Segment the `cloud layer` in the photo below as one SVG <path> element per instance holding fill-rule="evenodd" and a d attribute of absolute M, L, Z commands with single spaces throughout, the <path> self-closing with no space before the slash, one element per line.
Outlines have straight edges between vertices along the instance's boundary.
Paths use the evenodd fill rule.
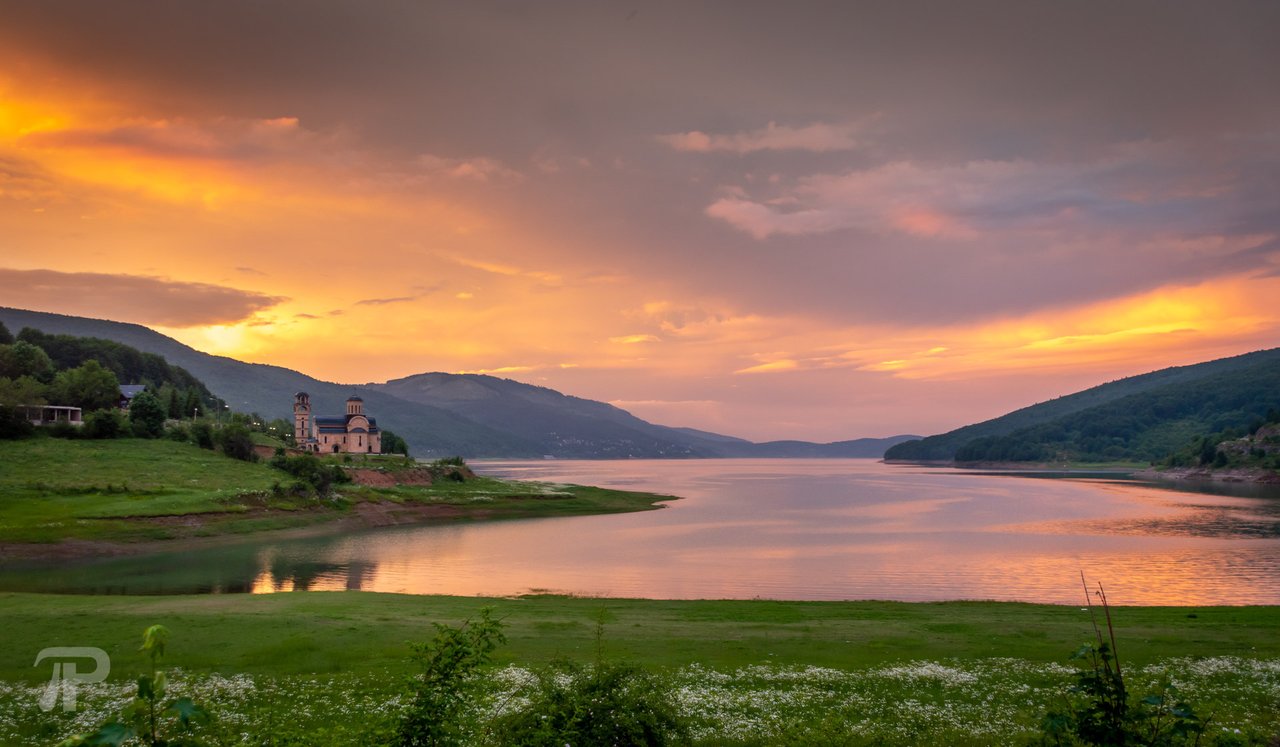
<path fill-rule="evenodd" d="M 0 1 L 0 234 L 4 304 L 158 324 L 199 348 L 303 369 L 322 378 L 365 381 L 431 370 L 492 371 L 594 398 L 632 403 L 641 415 L 759 438 L 837 438 L 944 429 L 1118 376 L 1280 342 L 1271 296 L 1280 277 L 1279 134 L 1280 5 L 1243 2 L 1163 6 L 1003 1 L 785 4 L 695 3 L 626 8 L 583 2 L 376 5 L 344 0 L 183 4 Z"/>
<path fill-rule="evenodd" d="M 0 268 L 0 298 L 11 307 L 59 312 L 75 315 L 178 328 L 241 323 L 287 299 L 211 284 L 175 281 L 156 277 L 94 273 L 68 273 L 43 270 L 19 270 Z"/>

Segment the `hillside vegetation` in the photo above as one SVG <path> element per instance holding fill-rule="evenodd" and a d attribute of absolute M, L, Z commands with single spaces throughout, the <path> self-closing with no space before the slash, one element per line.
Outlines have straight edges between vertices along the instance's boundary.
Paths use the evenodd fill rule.
<path fill-rule="evenodd" d="M 1110 383 L 1010 413 L 999 418 L 890 448 L 885 455 L 888 460 L 980 462 L 1022 461 L 1029 462 L 1072 461 L 1096 462 L 1111 461 L 1150 462 L 1163 460 L 1199 438 L 1233 429 L 1242 434 L 1263 424 L 1269 410 L 1280 409 L 1280 348 L 1183 367 L 1171 368 Z"/>

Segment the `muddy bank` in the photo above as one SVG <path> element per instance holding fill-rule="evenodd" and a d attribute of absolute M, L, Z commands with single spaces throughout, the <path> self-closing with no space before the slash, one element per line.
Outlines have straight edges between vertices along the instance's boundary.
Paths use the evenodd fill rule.
<path fill-rule="evenodd" d="M 1132 473 L 1134 478 L 1146 480 L 1193 483 L 1197 482 L 1214 483 L 1238 483 L 1272 485 L 1280 485 L 1280 472 L 1256 468 L 1215 469 L 1205 467 L 1188 468 L 1147 469 Z"/>

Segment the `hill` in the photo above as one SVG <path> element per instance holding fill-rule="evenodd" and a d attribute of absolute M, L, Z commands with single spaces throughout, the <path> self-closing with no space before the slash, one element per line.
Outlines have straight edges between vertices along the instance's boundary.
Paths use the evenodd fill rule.
<path fill-rule="evenodd" d="M 321 381 L 284 367 L 249 363 L 203 353 L 140 325 L 0 307 L 0 321 L 16 332 L 27 326 L 47 333 L 110 339 L 159 356 L 197 377 L 234 410 L 258 413 L 268 418 L 292 418 L 292 393 L 307 390 L 318 414 L 343 412 L 345 400 L 356 388 L 379 424 L 406 439 L 414 456 L 431 457 L 459 454 L 470 457 L 647 458 L 731 457 L 879 457 L 888 446 L 915 436 L 868 439 L 822 444 L 789 441 L 760 444 L 704 431 L 651 424 L 613 405 L 562 394 L 554 390 L 490 376 L 467 374 L 424 373 L 379 384 L 350 385 Z"/>
<path fill-rule="evenodd" d="M 1120 380 L 1009 413 L 1005 416 L 890 448 L 884 458 L 897 461 L 1153 461 L 1163 459 L 1198 436 L 1234 428 L 1242 430 L 1264 419 L 1268 410 L 1280 407 L 1280 349 L 1271 349 L 1193 365 L 1170 368 Z"/>

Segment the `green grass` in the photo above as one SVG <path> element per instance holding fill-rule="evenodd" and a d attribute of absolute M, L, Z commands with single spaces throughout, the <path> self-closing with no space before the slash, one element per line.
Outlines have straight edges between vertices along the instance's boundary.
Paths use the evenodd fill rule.
<path fill-rule="evenodd" d="M 132 541 L 167 536 L 164 528 L 124 517 L 176 516 L 248 510 L 250 500 L 259 500 L 278 478 L 278 473 L 264 465 L 237 461 L 191 445 L 162 440 L 134 440 L 73 441 L 41 438 L 0 443 L 0 542 L 51 542 L 66 538 Z"/>
<path fill-rule="evenodd" d="M 174 630 L 172 662 L 189 670 L 272 675 L 323 672 L 407 671 L 406 642 L 430 638 L 433 622 L 456 624 L 491 606 L 503 621 L 510 641 L 499 653 L 500 662 L 544 662 L 563 657 L 589 662 L 595 655 L 594 633 L 597 617 L 604 614 L 608 654 L 656 668 L 698 663 L 723 669 L 763 663 L 856 669 L 902 661 L 1010 657 L 1037 662 L 1060 662 L 1092 634 L 1087 614 L 1077 607 L 983 602 L 911 603 L 883 602 L 665 601 L 534 596 L 508 599 L 380 594 L 365 592 L 303 592 L 266 595 L 216 595 L 161 597 L 71 596 L 0 593 L 0 624 L 8 635 L 0 654 L 0 679 L 33 679 L 40 676 L 30 668 L 36 651 L 53 645 L 94 645 L 120 657 L 120 677 L 136 673 L 130 662 L 141 629 L 160 622 Z M 1147 664 L 1166 656 L 1227 656 L 1280 657 L 1280 607 L 1136 608 L 1114 609 L 1122 656 L 1130 663 Z"/>
<path fill-rule="evenodd" d="M 383 502 L 410 509 L 416 505 L 452 506 L 449 519 L 511 518 L 647 510 L 669 497 L 577 486 L 565 486 L 476 478 L 461 482 L 441 480 L 432 485 L 377 488 L 354 485 L 337 486 L 334 499 L 318 499 L 272 491 L 274 485 L 291 485 L 292 477 L 263 463 L 242 462 L 181 442 L 133 439 L 88 441 L 40 438 L 0 443 L 0 543 L 52 543 L 67 539 L 129 543 L 197 536 L 237 534 L 321 523 L 351 516 L 354 503 Z M 389 458 L 363 461 L 402 469 L 405 460 Z M 405 511 L 404 521 L 418 520 Z"/>
<path fill-rule="evenodd" d="M 413 672 L 407 643 L 431 639 L 434 623 L 458 624 L 491 606 L 509 638 L 483 677 L 486 694 L 472 704 L 478 724 L 519 699 L 521 684 L 532 680 L 531 671 L 557 658 L 592 663 L 598 656 L 642 665 L 657 675 L 691 725 L 694 745 L 870 744 L 913 745 L 1032 744 L 1045 710 L 1060 706 L 1073 677 L 1068 655 L 1092 635 L 1087 613 L 1076 607 L 998 603 L 683 601 L 599 599 L 540 596 L 506 599 L 392 595 L 361 592 L 299 593 L 257 596 L 105 597 L 0 594 L 0 624 L 8 635 L 0 653 L 0 742 L 47 744 L 106 719 L 126 698 L 143 663 L 137 649 L 142 628 L 161 622 L 173 631 L 164 664 L 175 675 L 172 690 L 213 707 L 220 744 L 370 744 L 369 732 L 393 722 L 405 702 L 405 676 Z M 1235 740 L 1205 744 L 1264 744 L 1280 731 L 1276 707 L 1280 694 L 1280 608 L 1276 607 L 1210 608 L 1113 608 L 1127 679 L 1139 698 L 1172 677 L 1201 714 L 1213 713 L 1215 729 Z M 42 647 L 101 646 L 112 658 L 109 682 L 81 688 L 81 712 L 41 714 L 34 704 L 49 669 L 30 666 Z M 596 648 L 596 621 L 605 621 L 601 649 Z"/>

